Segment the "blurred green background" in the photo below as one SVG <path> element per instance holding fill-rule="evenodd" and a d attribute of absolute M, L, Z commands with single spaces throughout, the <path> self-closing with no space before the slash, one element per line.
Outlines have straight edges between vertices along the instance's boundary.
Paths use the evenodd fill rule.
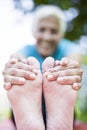
<path fill-rule="evenodd" d="M 66 34 L 65 38 L 66 37 L 72 40 L 74 40 L 79 39 L 81 35 L 87 35 L 87 0 L 33 0 L 34 4 L 34 8 L 40 5 L 46 4 L 46 5 L 50 4 L 58 6 L 65 11 L 66 15 L 67 13 L 66 17 L 69 17 L 70 13 L 69 15 L 69 12 L 72 14 L 71 19 L 68 20 L 68 28 Z M 26 10 L 28 9 L 24 8 L 22 4 L 21 4 L 23 0 L 14 0 L 16 4 L 16 5 L 19 4 L 18 6 L 15 6 L 21 8 L 25 13 L 29 11 L 30 10 Z M 26 0 L 28 1 L 30 0 Z M 22 6 L 19 6 L 20 5 Z"/>
<path fill-rule="evenodd" d="M 52 4 L 57 5 L 63 9 L 63 10 L 67 10 L 71 8 L 76 9 L 77 13 L 78 13 L 76 18 L 72 20 L 67 24 L 71 25 L 69 26 L 72 27 L 71 29 L 67 31 L 66 36 L 68 38 L 72 40 L 78 39 L 81 35 L 87 35 L 87 0 L 34 0 L 36 6 L 37 6 L 41 4 Z M 75 10 L 70 10 L 73 11 Z"/>
<path fill-rule="evenodd" d="M 87 0 L 34 0 L 36 6 L 37 6 L 41 4 L 52 4 L 57 5 L 63 9 L 64 10 L 68 10 L 70 8 L 74 8 L 78 11 L 78 15 L 75 19 L 71 21 L 71 26 L 73 26 L 71 30 L 67 31 L 66 36 L 68 38 L 72 40 L 77 39 L 82 35 L 87 35 Z M 68 24 L 70 24 L 69 22 Z"/>

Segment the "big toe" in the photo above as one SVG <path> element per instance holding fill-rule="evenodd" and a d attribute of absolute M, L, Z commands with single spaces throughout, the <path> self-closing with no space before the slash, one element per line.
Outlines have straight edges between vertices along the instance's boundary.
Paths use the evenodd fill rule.
<path fill-rule="evenodd" d="M 55 64 L 54 58 L 50 57 L 47 57 L 44 61 L 42 65 L 42 71 L 45 72 L 49 70 L 49 69 L 54 67 L 54 62 Z"/>
<path fill-rule="evenodd" d="M 32 66 L 36 69 L 40 69 L 40 65 L 39 61 L 35 58 L 33 57 L 29 57 L 27 60 L 28 64 Z"/>

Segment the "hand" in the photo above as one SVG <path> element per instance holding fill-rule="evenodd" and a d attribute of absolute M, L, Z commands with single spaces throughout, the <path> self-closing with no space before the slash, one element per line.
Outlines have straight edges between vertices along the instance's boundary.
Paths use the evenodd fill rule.
<path fill-rule="evenodd" d="M 22 56 L 17 54 L 13 54 L 8 62 L 5 66 L 5 68 L 2 73 L 3 73 L 5 83 L 4 84 L 5 89 L 7 90 L 11 89 L 12 85 L 15 85 L 13 84 L 18 85 L 24 85 L 25 81 L 25 79 L 29 79 L 34 80 L 35 78 L 35 74 L 37 74 L 37 70 L 34 69 L 34 66 L 30 65 L 29 66 L 28 60 L 29 59 L 27 59 Z"/>
<path fill-rule="evenodd" d="M 65 57 L 60 60 L 62 61 L 55 61 L 55 67 L 51 69 L 47 70 L 52 73 L 50 74 L 52 75 L 48 75 L 48 80 L 51 80 L 49 81 L 53 80 L 57 80 L 58 82 L 59 83 L 65 85 L 72 85 L 73 89 L 77 90 L 80 89 L 81 86 L 82 76 L 83 71 L 80 69 L 80 66 L 78 62 L 74 60 L 69 60 L 69 59 Z"/>

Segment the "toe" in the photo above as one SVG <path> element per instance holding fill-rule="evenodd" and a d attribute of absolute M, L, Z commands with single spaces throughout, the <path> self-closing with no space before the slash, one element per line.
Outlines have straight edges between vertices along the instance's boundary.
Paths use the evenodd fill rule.
<path fill-rule="evenodd" d="M 42 65 L 42 69 L 44 73 L 45 72 L 49 70 L 49 69 L 54 67 L 55 62 L 53 58 L 51 57 L 47 57 L 44 61 Z"/>
<path fill-rule="evenodd" d="M 29 65 L 33 66 L 35 70 L 36 69 L 40 69 L 40 64 L 37 59 L 33 57 L 29 57 L 27 60 Z"/>

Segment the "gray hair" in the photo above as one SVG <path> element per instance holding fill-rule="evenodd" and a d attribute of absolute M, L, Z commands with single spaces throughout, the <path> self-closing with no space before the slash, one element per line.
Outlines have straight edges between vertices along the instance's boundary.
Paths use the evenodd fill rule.
<path fill-rule="evenodd" d="M 59 25 L 58 24 L 59 32 L 62 36 L 65 34 L 67 24 L 66 26 L 66 24 L 65 17 L 62 10 L 58 7 L 56 6 L 50 5 L 46 5 L 44 6 L 38 7 L 35 12 L 33 21 L 33 25 L 32 30 L 34 34 L 36 30 L 39 22 L 40 20 L 49 16 L 54 16 L 58 19 Z"/>

